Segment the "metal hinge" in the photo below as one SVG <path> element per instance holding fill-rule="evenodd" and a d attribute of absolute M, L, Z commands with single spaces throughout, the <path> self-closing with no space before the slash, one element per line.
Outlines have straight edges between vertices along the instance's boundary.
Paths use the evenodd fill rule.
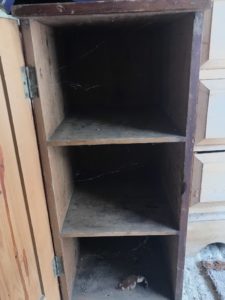
<path fill-rule="evenodd" d="M 22 66 L 24 67 L 21 67 L 22 80 L 23 82 L 25 97 L 27 98 L 34 99 L 32 98 L 38 97 L 38 88 L 36 75 L 36 71 L 34 67 Z"/>
<path fill-rule="evenodd" d="M 54 275 L 57 277 L 59 277 L 64 274 L 64 270 L 62 257 L 56 256 L 53 258 L 53 262 L 52 263 Z"/>

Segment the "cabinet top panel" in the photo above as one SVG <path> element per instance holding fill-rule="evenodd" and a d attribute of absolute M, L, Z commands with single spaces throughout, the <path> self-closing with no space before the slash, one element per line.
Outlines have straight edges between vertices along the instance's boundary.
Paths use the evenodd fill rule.
<path fill-rule="evenodd" d="M 19 4 L 14 6 L 13 11 L 13 15 L 24 18 L 35 17 L 63 16 L 85 15 L 94 14 L 102 14 L 125 13 L 145 12 L 156 13 L 169 13 L 191 11 L 196 11 L 203 10 L 210 7 L 211 0 L 180 0 L 178 1 L 172 0 L 123 0 L 119 1 L 111 0 L 99 0 L 95 1 L 88 1 L 52 3 L 24 4 Z"/>

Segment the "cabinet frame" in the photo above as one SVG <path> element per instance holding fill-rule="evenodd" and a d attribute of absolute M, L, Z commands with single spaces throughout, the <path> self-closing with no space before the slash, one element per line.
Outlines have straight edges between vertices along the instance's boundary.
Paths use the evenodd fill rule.
<path fill-rule="evenodd" d="M 33 50 L 40 46 L 36 38 L 38 36 L 48 40 L 48 51 L 54 51 L 51 36 L 51 31 L 46 25 L 52 24 L 56 25 L 67 20 L 70 22 L 74 18 L 74 15 L 93 14 L 123 13 L 149 11 L 159 14 L 166 8 L 168 12 L 193 11 L 199 10 L 205 8 L 209 3 L 206 1 L 194 1 L 190 6 L 190 1 L 182 1 L 175 5 L 167 1 L 158 1 L 154 3 L 145 3 L 141 1 L 135 1 L 128 3 L 125 1 L 116 2 L 116 5 L 112 5 L 112 1 L 100 3 L 96 2 L 88 4 L 53 4 L 18 6 L 14 9 L 14 14 L 25 19 L 21 23 L 25 54 L 26 64 L 35 68 L 37 61 L 43 66 L 42 70 L 36 68 L 36 72 L 47 72 L 52 74 L 52 78 L 48 78 L 48 82 L 40 82 L 45 86 L 41 95 L 33 100 L 33 105 L 35 122 L 38 138 L 46 189 L 48 206 L 53 237 L 56 255 L 63 257 L 64 263 L 65 276 L 60 277 L 63 299 L 70 299 L 72 291 L 73 281 L 76 270 L 76 258 L 73 253 L 78 253 L 78 247 L 72 240 L 60 238 L 60 232 L 65 214 L 69 204 L 68 200 L 62 204 L 60 215 L 56 203 L 54 193 L 58 193 L 60 199 L 60 192 L 57 192 L 57 185 L 52 185 L 52 178 L 53 174 L 51 169 L 54 168 L 53 161 L 61 159 L 64 149 L 59 149 L 57 154 L 46 148 L 46 135 L 45 131 L 47 127 L 48 134 L 52 134 L 54 127 L 60 123 L 62 119 L 62 112 L 58 103 L 54 108 L 54 118 L 48 121 L 48 124 L 44 124 L 43 113 L 41 105 L 41 96 L 43 101 L 47 101 L 48 97 L 52 102 L 57 101 L 55 97 L 57 88 L 54 84 L 58 80 L 50 71 L 48 61 L 41 61 L 44 56 L 44 47 L 38 52 Z M 171 267 L 173 270 L 174 299 L 181 299 L 182 293 L 184 261 L 188 211 L 190 196 L 191 181 L 193 168 L 192 168 L 194 140 L 196 117 L 196 106 L 198 87 L 198 78 L 200 62 L 200 51 L 202 31 L 203 15 L 201 12 L 195 12 L 195 18 L 193 24 L 192 38 L 191 61 L 189 75 L 189 94 L 186 132 L 185 153 L 183 184 L 183 191 L 181 199 L 181 208 L 179 226 L 179 237 L 175 237 L 171 246 L 171 255 L 174 259 Z M 68 167 L 62 159 L 61 168 L 57 170 L 55 168 L 55 173 L 60 172 L 66 177 Z M 71 190 L 71 182 L 67 186 L 68 199 L 70 198 Z M 50 59 L 52 64 L 51 68 L 55 68 L 54 63 L 54 58 L 55 52 Z M 56 176 L 54 180 L 60 182 L 60 178 Z M 177 256 L 172 253 L 177 248 Z M 35 14 L 37 7 L 39 10 L 39 14 Z M 43 77 L 43 73 L 38 76 Z M 43 98 L 45 94 L 46 99 Z M 54 88 L 50 85 L 53 84 Z"/>

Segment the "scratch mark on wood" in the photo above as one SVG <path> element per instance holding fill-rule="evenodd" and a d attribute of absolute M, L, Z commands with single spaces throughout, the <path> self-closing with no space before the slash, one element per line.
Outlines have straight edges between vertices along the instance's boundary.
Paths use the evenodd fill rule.
<path fill-rule="evenodd" d="M 26 274 L 29 279 L 29 270 L 27 258 L 25 249 L 23 249 L 23 261 Z"/>

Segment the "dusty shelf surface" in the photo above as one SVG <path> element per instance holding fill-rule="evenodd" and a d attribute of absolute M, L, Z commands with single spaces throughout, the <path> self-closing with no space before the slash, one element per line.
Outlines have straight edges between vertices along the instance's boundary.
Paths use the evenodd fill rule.
<path fill-rule="evenodd" d="M 118 111 L 112 110 L 88 111 L 76 114 L 75 116 L 67 118 L 62 122 L 48 141 L 48 144 L 54 146 L 90 145 L 111 144 L 147 143 L 185 142 L 185 137 L 179 134 L 175 127 L 171 123 L 167 116 L 160 111 L 155 109 L 149 112 L 144 111 L 120 111 L 118 108 Z"/>
<path fill-rule="evenodd" d="M 103 243 L 107 243 L 107 249 L 102 245 L 101 241 L 94 241 L 90 238 L 88 242 L 97 247 L 95 248 L 83 249 L 81 242 L 81 253 L 73 293 L 73 300 L 103 300 L 107 299 L 120 300 L 162 300 L 171 299 L 170 288 L 166 269 L 159 245 L 154 245 L 148 236 L 143 238 L 132 238 L 132 242 L 126 239 L 130 238 L 105 238 Z M 145 276 L 149 284 L 149 288 L 144 288 L 140 283 L 134 290 L 128 291 L 122 291 L 117 288 L 119 282 L 132 274 Z M 123 249 L 123 243 L 125 246 Z"/>
<path fill-rule="evenodd" d="M 140 176 L 128 178 L 113 175 L 106 179 L 102 178 L 75 186 L 75 191 L 68 209 L 61 233 L 63 237 L 77 237 L 110 236 L 127 236 L 132 235 L 136 236 L 147 235 L 175 235 L 179 232 L 172 226 L 170 211 L 166 202 L 162 195 L 158 185 L 150 180 L 142 179 Z"/>

